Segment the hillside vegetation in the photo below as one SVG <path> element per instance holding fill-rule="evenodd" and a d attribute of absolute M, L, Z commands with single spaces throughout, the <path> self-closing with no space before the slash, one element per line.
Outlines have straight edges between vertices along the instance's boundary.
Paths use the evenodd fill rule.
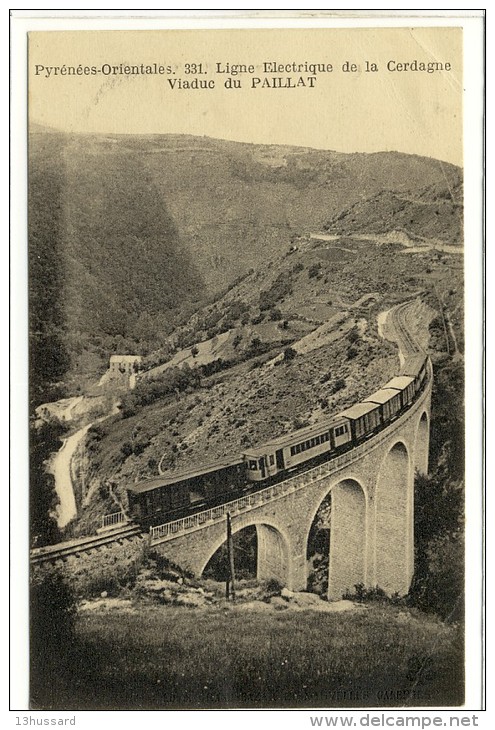
<path fill-rule="evenodd" d="M 58 134 L 33 134 L 30 140 L 29 207 L 30 326 L 32 340 L 32 374 L 50 383 L 71 371 L 81 373 L 99 371 L 111 352 L 133 352 L 157 341 L 158 333 L 172 329 L 170 319 L 202 296 L 204 284 L 190 253 L 182 244 L 175 224 L 167 210 L 166 203 L 139 158 L 129 160 L 125 149 L 107 151 L 77 144 Z M 39 404 L 41 395 L 33 391 L 32 396 Z M 164 286 L 164 281 L 174 282 L 174 286 Z"/>
<path fill-rule="evenodd" d="M 434 330 L 435 337 L 451 336 L 453 353 L 462 354 L 462 267 L 458 256 L 425 247 L 410 253 L 392 233 L 407 226 L 408 235 L 433 242 L 440 236 L 451 245 L 461 236 L 461 174 L 457 168 L 428 159 L 392 153 L 347 155 L 299 148 L 252 145 L 183 136 L 68 136 L 37 131 L 30 136 L 30 293 L 31 379 L 33 403 L 86 389 L 85 383 L 101 374 L 111 352 L 135 352 L 145 357 L 135 388 L 122 399 L 121 413 L 89 431 L 78 499 L 80 511 L 76 532 L 94 531 L 102 512 L 115 508 L 108 486 L 124 505 L 129 482 L 239 453 L 244 449 L 319 420 L 368 395 L 399 370 L 395 349 L 378 336 L 377 313 L 408 297 L 421 297 L 430 312 L 440 312 L 444 328 Z M 333 232 L 332 240 L 312 239 L 310 233 L 326 227 Z M 374 235 L 388 234 L 386 244 L 373 242 Z M 83 489 L 94 496 L 83 503 Z"/>

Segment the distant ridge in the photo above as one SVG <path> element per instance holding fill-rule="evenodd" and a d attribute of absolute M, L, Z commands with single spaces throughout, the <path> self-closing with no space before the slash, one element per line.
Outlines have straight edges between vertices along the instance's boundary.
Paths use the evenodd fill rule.
<path fill-rule="evenodd" d="M 28 125 L 28 130 L 30 134 L 65 134 L 60 130 L 53 127 L 47 126 L 34 122 L 30 122 Z"/>

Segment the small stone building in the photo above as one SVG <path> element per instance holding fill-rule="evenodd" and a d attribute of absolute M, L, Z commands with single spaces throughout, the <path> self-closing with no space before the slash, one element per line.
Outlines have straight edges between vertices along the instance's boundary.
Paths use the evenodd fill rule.
<path fill-rule="evenodd" d="M 135 365 L 137 366 L 142 362 L 142 357 L 138 355 L 121 355 L 115 354 L 110 356 L 109 370 L 112 375 L 122 374 L 130 375 L 135 372 Z"/>

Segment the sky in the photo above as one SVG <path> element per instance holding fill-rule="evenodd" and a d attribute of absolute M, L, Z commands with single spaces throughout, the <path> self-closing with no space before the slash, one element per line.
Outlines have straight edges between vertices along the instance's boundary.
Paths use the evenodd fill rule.
<path fill-rule="evenodd" d="M 462 30 L 458 28 L 418 28 L 284 29 L 38 32 L 29 35 L 29 109 L 30 121 L 70 132 L 135 134 L 144 133 L 181 133 L 267 144 L 283 144 L 351 152 L 394 150 L 427 156 L 462 165 Z M 309 81 L 310 72 L 287 70 L 264 73 L 263 63 L 271 61 L 285 65 L 312 63 L 332 64 L 332 72 L 317 73 L 314 82 Z M 148 75 L 107 74 L 109 66 L 154 64 L 171 67 L 171 73 Z M 415 60 L 426 63 L 433 61 L 450 64 L 450 69 L 437 72 L 387 70 Z M 224 70 L 228 64 L 253 65 L 253 71 L 243 74 L 216 73 L 218 62 Z M 177 88 L 193 78 L 214 83 L 215 88 L 201 89 Z M 263 87 L 265 77 L 271 85 L 273 76 L 283 78 L 282 84 L 304 82 L 295 88 Z M 97 68 L 96 74 L 60 73 L 63 68 Z M 242 88 L 225 88 L 227 78 L 238 80 Z M 377 72 L 366 72 L 366 61 L 377 64 Z M 356 64 L 357 71 L 345 71 L 346 65 Z M 253 88 L 253 78 L 261 81 Z"/>

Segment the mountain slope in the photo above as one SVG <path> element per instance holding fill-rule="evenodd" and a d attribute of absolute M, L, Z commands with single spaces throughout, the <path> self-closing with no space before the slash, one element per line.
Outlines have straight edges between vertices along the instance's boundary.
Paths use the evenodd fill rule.
<path fill-rule="evenodd" d="M 386 209 L 396 220 L 395 199 L 404 196 L 420 199 L 428 185 L 438 199 L 444 187 L 455 187 L 459 181 L 459 169 L 432 159 L 395 153 L 345 154 L 304 148 L 247 144 L 180 135 L 134 136 L 104 135 L 67 135 L 36 127 L 30 137 L 29 218 L 31 330 L 33 334 L 33 369 L 42 370 L 45 354 L 49 362 L 47 380 L 60 379 L 68 369 L 80 379 L 85 372 L 96 374 L 112 351 L 147 353 L 156 349 L 182 316 L 265 262 L 278 259 L 296 239 L 318 229 L 354 204 L 362 220 L 379 229 Z M 430 202 L 415 203 L 415 213 L 421 204 L 426 216 L 418 230 L 425 231 L 432 216 Z M 442 207 L 438 219 L 445 220 L 446 212 Z M 406 204 L 404 216 L 410 215 Z"/>
<path fill-rule="evenodd" d="M 444 181 L 420 189 L 397 193 L 390 190 L 384 190 L 374 196 L 355 203 L 330 220 L 323 228 L 328 231 L 343 234 L 387 233 L 394 231 L 402 231 L 412 238 L 440 240 L 448 244 L 461 244 L 463 235 L 463 195 L 462 178 L 459 171 L 458 177 L 453 175 Z"/>
<path fill-rule="evenodd" d="M 287 245 L 292 235 L 317 230 L 334 214 L 353 203 L 372 196 L 383 190 L 404 191 L 457 179 L 457 168 L 430 159 L 396 153 L 348 154 L 299 148 L 253 145 L 209 139 L 167 135 L 140 141 L 143 152 L 143 162 L 163 197 L 185 244 L 194 255 L 210 289 L 216 290 Z"/>
<path fill-rule="evenodd" d="M 33 337 L 33 353 L 39 348 L 40 356 L 33 355 L 33 370 L 46 370 L 43 361 L 48 350 L 47 339 L 57 336 L 60 349 L 66 351 L 60 359 L 67 367 L 67 358 L 74 360 L 82 345 L 95 344 L 98 339 L 107 352 L 120 344 L 109 339 L 121 336 L 120 348 L 135 350 L 138 341 L 145 339 L 143 315 L 160 320 L 202 296 L 204 284 L 196 266 L 181 242 L 176 227 L 161 197 L 138 159 L 131 160 L 122 152 L 106 154 L 89 146 L 82 151 L 63 135 L 53 133 L 30 135 L 29 204 L 30 327 Z M 61 376 L 67 368 L 52 366 L 45 374 L 48 379 Z"/>

